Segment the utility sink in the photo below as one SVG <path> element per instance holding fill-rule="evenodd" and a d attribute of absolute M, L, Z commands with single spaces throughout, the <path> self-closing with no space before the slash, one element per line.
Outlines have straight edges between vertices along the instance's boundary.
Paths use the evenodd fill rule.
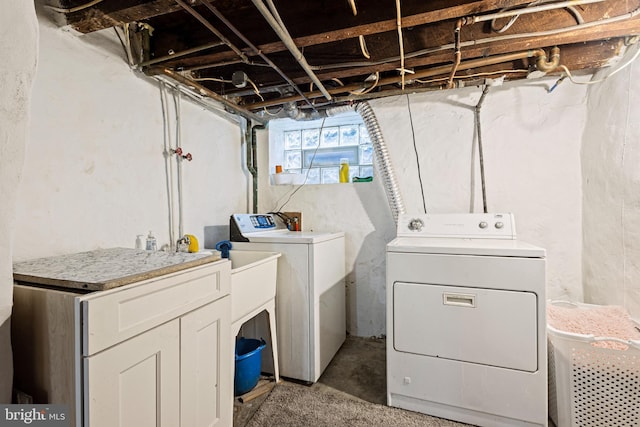
<path fill-rule="evenodd" d="M 231 250 L 229 254 L 232 267 L 231 271 L 232 323 L 241 319 L 275 298 L 276 292 L 277 259 L 282 255 L 278 252 Z"/>

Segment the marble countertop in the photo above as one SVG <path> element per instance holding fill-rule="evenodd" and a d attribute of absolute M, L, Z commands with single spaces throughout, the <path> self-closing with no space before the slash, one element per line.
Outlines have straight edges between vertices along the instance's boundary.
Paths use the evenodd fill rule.
<path fill-rule="evenodd" d="M 220 255 L 207 252 L 192 253 L 178 252 L 149 251 L 126 248 L 110 248 L 78 253 L 30 260 L 14 263 L 13 268 L 14 281 L 25 282 L 67 288 L 81 289 L 87 291 L 96 291 L 105 290 L 212 262 L 220 260 Z"/>

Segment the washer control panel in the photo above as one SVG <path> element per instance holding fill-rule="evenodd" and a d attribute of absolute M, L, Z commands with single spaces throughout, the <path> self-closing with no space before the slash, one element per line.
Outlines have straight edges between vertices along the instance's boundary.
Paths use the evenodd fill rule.
<path fill-rule="evenodd" d="M 251 233 L 275 230 L 280 228 L 272 214 L 233 214 L 231 218 L 232 224 L 242 235 L 246 235 L 247 233 Z"/>
<path fill-rule="evenodd" d="M 418 215 L 404 214 L 400 215 L 398 223 L 398 237 L 474 238 L 515 239 L 516 235 L 514 216 L 510 213 L 481 213 L 479 214 L 422 214 Z"/>

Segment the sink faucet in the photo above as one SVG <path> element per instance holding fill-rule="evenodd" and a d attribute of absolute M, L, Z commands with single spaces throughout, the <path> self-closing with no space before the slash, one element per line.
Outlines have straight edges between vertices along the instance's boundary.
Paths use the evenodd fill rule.
<path fill-rule="evenodd" d="M 188 252 L 189 247 L 190 243 L 190 237 L 186 235 L 178 239 L 176 249 L 177 252 Z"/>

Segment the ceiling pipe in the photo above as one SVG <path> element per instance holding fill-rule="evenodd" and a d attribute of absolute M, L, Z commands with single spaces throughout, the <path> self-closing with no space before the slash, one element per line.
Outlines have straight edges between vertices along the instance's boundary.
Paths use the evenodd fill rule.
<path fill-rule="evenodd" d="M 211 32 L 217 37 L 226 45 L 232 50 L 241 58 L 243 62 L 248 63 L 249 61 L 245 54 L 239 49 L 207 20 L 194 9 L 182 0 L 175 0 L 178 5 L 179 5 L 189 13 L 207 28 Z"/>
<path fill-rule="evenodd" d="M 545 50 L 540 49 L 535 49 L 537 59 L 536 64 L 536 68 L 540 71 L 545 72 L 550 72 L 556 69 L 560 64 L 560 50 L 557 46 L 551 49 L 551 60 L 547 62 L 547 58 Z"/>
<path fill-rule="evenodd" d="M 185 85 L 193 88 L 201 94 L 209 97 L 223 104 L 223 105 L 239 115 L 248 119 L 262 124 L 267 123 L 265 119 L 246 109 L 234 103 L 203 86 L 197 82 L 182 75 L 172 70 L 165 68 L 158 69 L 152 69 L 152 72 L 163 74 Z"/>
<path fill-rule="evenodd" d="M 216 68 L 243 63 L 243 61 L 239 60 L 231 60 L 227 61 L 213 64 L 207 64 L 192 66 L 178 66 L 177 68 L 182 71 L 197 71 L 205 69 Z M 255 65 L 251 63 L 247 65 Z"/>
<path fill-rule="evenodd" d="M 285 27 L 278 22 L 279 17 L 272 3 L 271 3 L 274 14 L 273 15 L 261 0 L 252 0 L 253 4 L 255 5 L 284 44 L 320 91 L 327 100 L 331 100 L 331 94 L 323 85 L 313 71 L 289 34 Z"/>
<path fill-rule="evenodd" d="M 480 22 L 484 22 L 496 19 L 518 15 L 528 14 L 538 12 L 558 9 L 571 7 L 579 5 L 603 2 L 604 0 L 569 0 L 560 2 L 539 5 L 499 12 L 491 14 L 481 15 L 464 18 L 464 25 L 468 25 Z"/>
<path fill-rule="evenodd" d="M 180 83 L 167 77 L 166 75 L 154 75 L 153 79 L 163 85 L 165 85 L 173 90 L 180 91 L 186 96 L 197 104 L 221 118 L 235 124 L 240 124 L 241 120 L 240 119 L 244 117 L 229 111 L 220 104 L 214 101 L 208 97 L 196 92 L 195 90 L 186 85 Z"/>
<path fill-rule="evenodd" d="M 264 54 L 249 40 L 216 8 L 207 1 L 201 0 L 201 3 L 221 21 L 237 36 L 251 49 L 255 52 L 275 71 L 309 104 L 313 108 L 315 108 L 309 99 L 307 99 L 304 94 L 294 82 L 274 63 Z"/>
<path fill-rule="evenodd" d="M 155 64 L 172 60 L 174 59 L 183 57 L 188 55 L 224 45 L 224 42 L 216 42 L 207 44 L 184 50 L 177 53 L 167 55 L 159 57 L 143 62 L 138 65 L 140 67 L 144 67 Z"/>
<path fill-rule="evenodd" d="M 545 51 L 541 49 L 536 49 L 476 59 L 462 62 L 459 65 L 458 70 L 464 70 L 528 58 L 537 57 Z M 452 68 L 452 65 L 445 65 L 415 72 L 412 76 L 413 79 L 418 79 L 436 76 L 449 73 Z M 249 110 L 253 110 L 301 100 L 294 95 L 289 97 L 250 104 L 244 106 Z M 335 94 L 346 93 L 363 88 L 363 83 L 358 83 L 328 89 L 330 93 Z M 381 86 L 400 83 L 401 80 L 399 76 L 395 76 L 378 80 L 378 86 Z M 318 91 L 313 91 L 305 94 L 307 98 L 317 98 L 323 95 Z"/>
<path fill-rule="evenodd" d="M 560 2 L 545 4 L 518 9 L 508 10 L 490 14 L 473 16 L 467 17 L 463 17 L 457 20 L 454 31 L 454 63 L 449 75 L 447 84 L 448 88 L 453 88 L 453 81 L 459 65 L 461 61 L 461 26 L 474 24 L 479 22 L 492 21 L 501 18 L 525 14 L 571 7 L 578 5 L 602 2 L 603 0 L 569 0 Z"/>
<path fill-rule="evenodd" d="M 525 33 L 520 33 L 463 41 L 460 42 L 460 47 L 475 47 L 483 44 L 496 43 L 503 43 L 512 40 L 526 38 L 543 37 L 556 35 L 610 24 L 620 22 L 634 18 L 640 14 L 640 7 L 625 14 L 571 26 L 541 31 Z M 382 58 L 381 60 L 376 61 L 358 62 L 348 62 L 333 64 L 329 64 L 312 66 L 313 71 L 321 71 L 339 68 L 345 68 L 366 67 L 399 61 L 401 56 Z M 455 42 L 442 45 L 430 48 L 423 49 L 405 54 L 405 59 L 419 57 L 455 48 Z"/>

